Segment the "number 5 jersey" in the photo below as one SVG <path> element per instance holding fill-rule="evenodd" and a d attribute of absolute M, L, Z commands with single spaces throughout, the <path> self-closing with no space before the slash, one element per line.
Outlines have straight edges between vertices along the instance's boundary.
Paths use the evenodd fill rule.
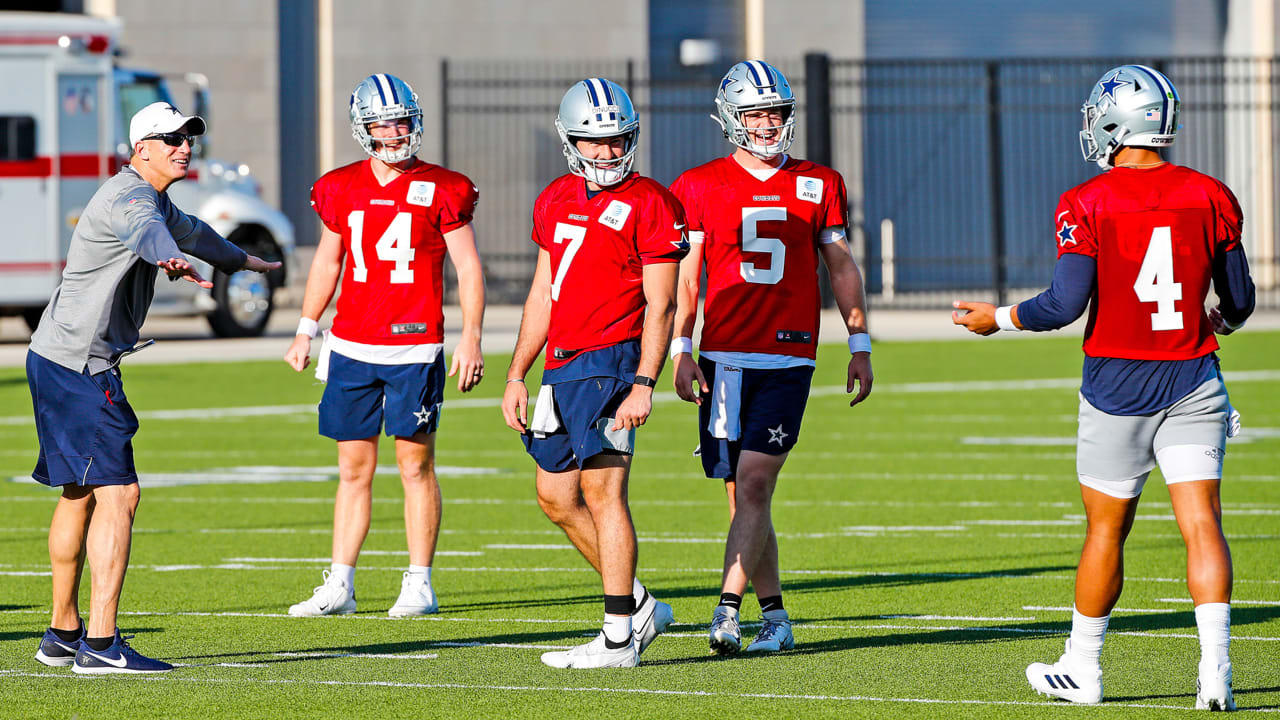
<path fill-rule="evenodd" d="M 370 345 L 409 345 L 434 344 L 443 342 L 443 261 L 446 251 L 444 235 L 471 223 L 478 197 L 478 190 L 466 176 L 442 167 L 420 161 L 381 186 L 370 167 L 370 158 L 327 172 L 312 186 L 311 204 L 327 228 L 341 236 L 345 254 L 340 293 L 332 333 L 341 340 Z"/>

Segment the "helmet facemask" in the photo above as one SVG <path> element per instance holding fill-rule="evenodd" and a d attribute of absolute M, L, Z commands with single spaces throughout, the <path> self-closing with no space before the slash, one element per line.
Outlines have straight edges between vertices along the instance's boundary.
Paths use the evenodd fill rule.
<path fill-rule="evenodd" d="M 377 120 L 361 124 L 361 133 L 352 132 L 368 154 L 388 164 L 396 164 L 415 156 L 420 148 L 423 134 L 423 126 L 420 110 L 415 114 Z M 369 129 L 378 122 L 397 122 L 409 119 L 410 129 L 407 134 L 383 137 L 374 136 Z M 394 149 L 388 145 L 401 141 Z"/>
<path fill-rule="evenodd" d="M 627 93 L 617 84 L 603 78 L 590 78 L 572 86 L 562 100 L 554 123 L 562 143 L 562 150 L 571 173 L 601 187 L 608 187 L 623 181 L 632 171 L 640 130 L 639 117 Z M 581 140 L 603 141 L 623 137 L 623 152 L 621 157 L 596 159 L 585 157 L 575 144 Z"/>
<path fill-rule="evenodd" d="M 712 116 L 720 125 L 727 139 L 736 146 L 749 152 L 758 158 L 767 160 L 787 152 L 794 140 L 795 126 L 794 100 L 778 103 L 765 104 L 745 107 L 735 107 L 717 97 L 716 102 L 718 114 Z M 744 116 L 750 111 L 769 110 L 781 107 L 784 118 L 780 125 L 749 128 Z M 775 131 L 774 143 L 764 144 L 756 142 L 758 134 L 769 131 Z"/>
<path fill-rule="evenodd" d="M 562 150 L 566 158 L 570 172 L 602 187 L 606 187 L 619 183 L 630 174 L 638 144 L 639 127 L 635 128 L 632 132 L 625 134 L 622 156 L 617 158 L 592 159 L 585 156 L 577 147 L 577 140 L 605 140 L 609 138 L 595 138 L 583 136 L 569 136 L 557 119 L 556 126 L 562 140 Z"/>

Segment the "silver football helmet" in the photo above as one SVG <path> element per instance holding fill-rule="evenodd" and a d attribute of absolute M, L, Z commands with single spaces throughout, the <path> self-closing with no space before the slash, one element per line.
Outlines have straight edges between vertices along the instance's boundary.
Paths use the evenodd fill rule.
<path fill-rule="evenodd" d="M 417 154 L 421 145 L 423 133 L 422 111 L 417 102 L 417 96 L 408 84 L 393 75 L 379 73 L 368 77 L 359 83 L 350 96 L 350 119 L 352 135 L 369 155 L 390 164 L 399 163 Z M 369 132 L 369 125 L 374 122 L 404 119 L 410 119 L 411 129 L 407 135 L 375 139 Z M 404 140 L 403 144 L 393 150 L 386 147 L 386 141 Z"/>
<path fill-rule="evenodd" d="M 623 180 L 630 173 L 638 145 L 640 127 L 639 116 L 626 92 L 618 84 L 603 78 L 590 78 L 577 83 L 568 90 L 561 101 L 555 123 L 570 172 L 603 187 L 613 185 Z M 621 158 L 598 160 L 585 157 L 576 146 L 576 140 L 609 138 L 624 136 L 624 152 Z"/>
<path fill-rule="evenodd" d="M 1178 93 L 1168 78 L 1158 71 L 1144 65 L 1123 65 L 1108 70 L 1094 86 L 1082 108 L 1083 128 L 1080 134 L 1081 151 L 1086 161 L 1094 161 L 1105 170 L 1111 168 L 1114 154 L 1123 146 L 1167 147 L 1173 143 L 1177 131 L 1180 100 Z"/>
<path fill-rule="evenodd" d="M 723 78 L 715 98 L 716 114 L 711 116 L 721 127 L 725 137 L 736 146 L 763 158 L 773 157 L 786 152 L 794 141 L 795 121 L 795 97 L 785 76 L 774 67 L 762 61 L 744 61 L 734 65 Z M 782 125 L 771 128 L 777 131 L 772 144 L 759 144 L 742 121 L 745 111 L 782 108 L 784 119 Z"/>

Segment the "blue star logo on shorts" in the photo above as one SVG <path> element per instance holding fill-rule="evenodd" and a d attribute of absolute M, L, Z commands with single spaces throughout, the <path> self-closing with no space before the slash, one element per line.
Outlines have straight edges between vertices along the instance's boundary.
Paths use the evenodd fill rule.
<path fill-rule="evenodd" d="M 419 425 L 425 425 L 430 421 L 433 411 L 428 409 L 424 406 L 422 406 L 420 411 L 414 412 L 413 414 L 417 420 Z"/>
<path fill-rule="evenodd" d="M 790 435 L 783 430 L 783 426 L 781 422 L 777 428 L 767 428 L 771 436 L 768 442 L 770 443 L 777 442 L 780 446 L 784 446 L 783 440 Z"/>
<path fill-rule="evenodd" d="M 1064 220 L 1061 228 L 1057 234 L 1059 245 L 1065 247 L 1069 244 L 1078 244 L 1078 242 L 1073 236 L 1074 230 L 1079 226 L 1069 224 Z"/>

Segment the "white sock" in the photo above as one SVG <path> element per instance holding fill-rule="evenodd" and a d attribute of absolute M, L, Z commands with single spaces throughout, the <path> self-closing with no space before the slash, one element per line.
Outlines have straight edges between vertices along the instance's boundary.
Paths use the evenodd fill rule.
<path fill-rule="evenodd" d="M 633 579 L 633 595 L 635 607 L 638 609 L 643 602 L 647 593 L 646 587 L 642 585 L 638 579 Z"/>
<path fill-rule="evenodd" d="M 350 589 L 354 590 L 354 579 L 355 567 L 338 563 L 331 563 L 329 581 L 340 580 Z"/>
<path fill-rule="evenodd" d="M 1097 618 L 1085 616 L 1073 607 L 1072 627 L 1069 640 L 1068 654 L 1080 664 L 1085 664 L 1089 667 L 1095 667 L 1100 665 L 1100 656 L 1106 631 L 1109 621 L 1109 615 Z"/>
<path fill-rule="evenodd" d="M 1205 603 L 1195 607 L 1194 611 L 1201 649 L 1201 666 L 1213 665 L 1215 667 L 1229 663 L 1230 626 L 1230 607 L 1228 603 Z"/>
<path fill-rule="evenodd" d="M 625 642 L 632 637 L 632 617 L 629 615 L 615 615 L 605 614 L 603 629 L 606 639 L 614 643 Z"/>
<path fill-rule="evenodd" d="M 424 576 L 426 584 L 430 584 L 431 566 L 420 566 L 411 564 L 408 568 L 409 575 L 420 575 Z"/>

